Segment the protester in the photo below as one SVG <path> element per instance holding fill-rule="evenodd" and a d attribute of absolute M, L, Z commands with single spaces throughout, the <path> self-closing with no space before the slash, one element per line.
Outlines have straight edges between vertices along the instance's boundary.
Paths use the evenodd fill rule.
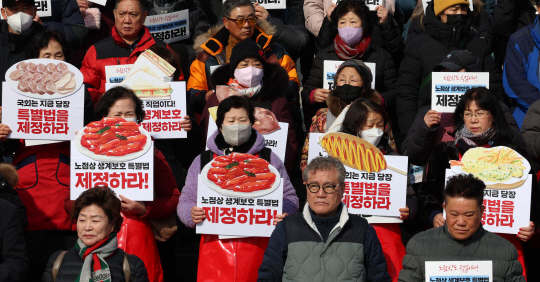
<path fill-rule="evenodd" d="M 540 65 L 536 57 L 539 52 L 540 44 L 536 41 L 540 33 L 540 24 L 537 16 L 534 23 L 521 29 L 510 36 L 506 53 L 506 60 L 504 65 L 503 82 L 506 94 L 513 99 L 517 106 L 513 114 L 520 127 L 524 117 L 529 107 L 540 98 L 540 86 L 538 70 Z M 537 11 L 540 10 L 540 6 L 537 6 Z M 540 4 L 538 0 L 537 4 Z"/>
<path fill-rule="evenodd" d="M 283 122 L 288 123 L 287 144 L 286 156 L 284 161 L 287 171 L 291 171 L 295 160 L 298 143 L 296 139 L 296 135 L 287 100 L 285 96 L 288 86 L 288 76 L 285 70 L 279 64 L 269 63 L 261 56 L 262 50 L 251 38 L 247 38 L 233 47 L 230 59 L 230 63 L 224 65 L 215 70 L 210 79 L 210 84 L 213 89 L 226 85 L 233 89 L 241 91 L 242 95 L 248 97 L 254 106 L 261 107 L 270 110 L 276 117 L 278 122 Z M 206 140 L 209 115 L 208 108 L 218 106 L 220 102 L 216 93 L 212 93 L 208 98 L 201 120 L 201 130 L 204 140 Z"/>
<path fill-rule="evenodd" d="M 70 217 L 73 223 L 76 224 L 78 239 L 74 247 L 67 251 L 58 251 L 50 257 L 47 267 L 43 276 L 43 282 L 84 281 L 126 281 L 126 272 L 130 274 L 131 282 L 142 282 L 149 281 L 147 272 L 143 261 L 136 256 L 125 253 L 119 246 L 117 235 L 121 227 L 123 220 L 120 213 L 123 205 L 110 188 L 106 187 L 96 187 L 85 191 L 74 202 Z M 55 271 L 55 265 L 60 266 Z M 126 262 L 129 269 L 126 269 Z"/>
<path fill-rule="evenodd" d="M 112 28 L 112 36 L 105 39 L 94 44 L 87 52 L 84 58 L 81 70 L 84 76 L 84 82 L 93 88 L 88 89 L 95 104 L 105 91 L 106 76 L 105 67 L 109 65 L 133 64 L 141 53 L 155 45 L 163 47 L 168 46 L 160 40 L 155 40 L 151 35 L 149 30 L 143 25 L 148 13 L 144 0 L 116 0 L 114 13 L 115 17 L 115 27 Z"/>
<path fill-rule="evenodd" d="M 395 106 L 395 101 L 397 74 L 397 70 L 390 54 L 380 47 L 373 46 L 371 43 L 371 37 L 372 25 L 369 19 L 369 9 L 363 1 L 357 0 L 343 0 L 335 9 L 332 13 L 332 22 L 333 26 L 338 28 L 338 33 L 334 39 L 335 43 L 317 53 L 311 70 L 309 79 L 304 86 L 302 93 L 303 108 L 306 126 L 309 127 L 309 117 L 314 116 L 318 109 L 326 107 L 325 103 L 330 90 L 324 88 L 324 78 L 327 74 L 323 74 L 325 60 L 335 60 L 342 61 L 352 59 L 359 59 L 366 63 L 376 63 L 375 80 L 375 89 L 380 93 L 384 100 L 385 109 L 393 109 Z"/>
<path fill-rule="evenodd" d="M 538 122 L 540 119 L 540 112 L 539 108 L 540 106 L 540 102 L 537 101 L 528 109 L 523 122 L 521 129 L 521 133 L 526 145 L 527 152 L 532 159 L 536 160 L 540 160 L 540 123 Z"/>
<path fill-rule="evenodd" d="M 304 184 L 307 189 L 307 202 L 302 212 L 287 217 L 277 225 L 271 236 L 260 267 L 258 281 L 311 281 L 315 280 L 334 281 L 391 281 L 387 268 L 387 264 L 382 253 L 381 245 L 374 229 L 364 218 L 349 214 L 345 205 L 341 200 L 343 196 L 346 172 L 342 162 L 329 156 L 315 158 L 308 165 L 303 173 Z"/>
<path fill-rule="evenodd" d="M 208 150 L 197 157 L 193 162 L 188 172 L 188 176 L 178 205 L 177 212 L 180 219 L 187 227 L 194 228 L 199 223 L 205 220 L 206 216 L 202 208 L 197 206 L 197 199 L 198 177 L 203 167 L 217 156 L 229 155 L 234 152 L 253 154 L 268 161 L 278 170 L 283 183 L 283 213 L 274 217 L 274 225 L 288 215 L 296 213 L 298 209 L 298 199 L 291 183 L 285 167 L 277 155 L 265 148 L 265 138 L 251 127 L 254 122 L 254 107 L 246 97 L 232 96 L 223 100 L 218 107 L 216 124 L 218 128 L 211 136 L 207 144 Z M 202 234 L 198 270 L 198 280 L 208 280 L 219 279 L 225 281 L 253 281 L 257 276 L 257 270 L 263 258 L 263 252 L 268 243 L 268 238 L 260 237 L 251 237 L 225 240 L 219 239 L 217 235 Z M 232 251 L 234 259 L 230 259 L 228 254 Z"/>
<path fill-rule="evenodd" d="M 276 43 L 272 43 L 273 33 L 273 29 L 266 21 L 258 19 L 255 15 L 255 9 L 250 0 L 228 0 L 223 3 L 223 25 L 219 25 L 212 28 L 205 34 L 195 39 L 194 48 L 197 54 L 197 58 L 192 64 L 190 70 L 190 77 L 187 86 L 190 103 L 193 106 L 196 113 L 202 113 L 207 100 L 214 90 L 209 88 L 210 84 L 208 80 L 211 73 L 211 67 L 229 63 L 233 47 L 240 42 L 249 37 L 258 44 L 263 51 L 262 56 L 270 63 L 275 63 L 283 66 L 288 73 L 289 77 L 289 87 L 286 93 L 287 101 L 294 101 L 298 95 L 299 85 L 295 64 L 282 46 Z"/>
<path fill-rule="evenodd" d="M 88 31 L 85 26 L 85 22 L 79 10 L 78 4 L 76 0 L 51 0 L 51 6 L 46 8 L 52 13 L 50 17 L 42 17 L 37 16 L 36 19 L 38 23 L 42 23 L 47 29 L 53 30 L 63 35 L 67 40 L 71 46 L 75 49 L 82 45 L 86 39 Z"/>
<path fill-rule="evenodd" d="M 23 231 L 24 229 L 21 224 L 21 221 L 17 207 L 3 199 L 0 199 L 0 212 L 2 216 L 0 219 L 0 243 L 1 247 L 0 260 L 0 281 L 18 282 L 22 281 L 27 271 L 28 263 L 26 248 Z"/>
<path fill-rule="evenodd" d="M 331 128 L 335 121 L 352 102 L 361 97 L 369 98 L 378 104 L 382 103 L 383 99 L 377 91 L 371 88 L 371 83 L 373 79 L 371 71 L 361 60 L 350 59 L 342 63 L 336 72 L 334 78 L 334 84 L 336 87 L 327 97 L 326 103 L 329 107 L 320 109 L 317 112 L 312 118 L 312 122 L 305 140 L 300 165 L 302 172 L 307 165 L 309 146 L 309 133 L 324 133 Z M 396 150 L 395 145 L 389 125 L 386 130 L 391 142 L 393 150 Z"/>
<path fill-rule="evenodd" d="M 400 130 L 404 132 L 408 132 L 420 108 L 426 105 L 431 105 L 432 88 L 431 73 L 434 67 L 438 64 L 454 49 L 467 50 L 479 59 L 478 71 L 489 72 L 490 90 L 502 100 L 503 94 L 499 71 L 496 67 L 491 56 L 491 50 L 485 44 L 472 26 L 473 22 L 469 8 L 469 0 L 457 0 L 453 1 L 435 0 L 426 7 L 426 14 L 423 18 L 423 25 L 426 31 L 419 34 L 406 45 L 405 56 L 400 67 L 397 85 L 397 99 L 396 104 Z"/>
<path fill-rule="evenodd" d="M 447 219 L 443 226 L 425 231 L 414 236 L 407 245 L 407 254 L 403 260 L 403 268 L 399 276 L 399 281 L 406 282 L 424 282 L 426 268 L 425 261 L 492 261 L 492 281 L 525 281 L 522 268 L 518 259 L 518 254 L 515 247 L 506 240 L 484 229 L 481 224 L 482 216 L 485 208 L 482 203 L 484 194 L 485 184 L 471 175 L 457 175 L 451 177 L 446 183 L 446 188 L 444 192 L 444 202 L 443 207 L 446 212 Z"/>

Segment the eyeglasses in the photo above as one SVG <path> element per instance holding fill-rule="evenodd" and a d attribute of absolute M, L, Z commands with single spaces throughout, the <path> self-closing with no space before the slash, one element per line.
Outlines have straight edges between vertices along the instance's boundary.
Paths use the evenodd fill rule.
<path fill-rule="evenodd" d="M 323 190 L 326 194 L 330 194 L 334 193 L 336 188 L 342 184 L 342 183 L 335 185 L 331 184 L 327 184 L 323 185 Z M 311 183 L 313 184 L 308 184 L 306 185 L 310 192 L 315 193 L 317 193 L 320 189 L 322 187 L 315 183 Z"/>
<path fill-rule="evenodd" d="M 255 25 L 258 19 L 255 15 L 254 17 L 250 17 L 246 19 L 244 18 L 240 18 L 234 19 L 226 17 L 225 18 L 232 21 L 235 21 L 238 27 L 239 28 L 243 28 L 245 24 L 246 20 L 250 26 L 251 26 Z"/>
<path fill-rule="evenodd" d="M 462 113 L 461 116 L 463 119 L 468 120 L 472 119 L 473 116 L 478 118 L 479 119 L 483 119 L 487 118 L 490 114 L 490 112 L 488 111 L 477 111 L 476 113 L 468 112 Z"/>

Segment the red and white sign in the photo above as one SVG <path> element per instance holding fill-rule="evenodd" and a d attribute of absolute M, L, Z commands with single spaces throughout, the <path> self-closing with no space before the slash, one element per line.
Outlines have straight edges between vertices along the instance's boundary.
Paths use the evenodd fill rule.
<path fill-rule="evenodd" d="M 122 82 L 131 69 L 133 65 L 134 64 L 126 64 L 122 65 L 115 65 L 105 66 L 106 79 L 106 83 L 118 83 Z"/>

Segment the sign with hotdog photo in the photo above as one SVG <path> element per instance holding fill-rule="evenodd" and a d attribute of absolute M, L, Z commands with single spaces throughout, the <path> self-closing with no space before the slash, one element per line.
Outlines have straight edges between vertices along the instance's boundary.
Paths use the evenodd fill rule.
<path fill-rule="evenodd" d="M 30 59 L 15 64 L 7 70 L 3 87 L 2 103 L 3 107 L 2 116 L 2 122 L 8 125 L 13 132 L 8 138 L 55 140 L 71 140 L 76 130 L 84 125 L 84 87 L 82 87 L 83 79 L 82 73 L 75 67 L 68 63 L 56 60 L 46 59 Z"/>
<path fill-rule="evenodd" d="M 345 192 L 342 200 L 348 208 L 350 214 L 373 215 L 366 218 L 369 223 L 401 223 L 399 209 L 406 207 L 407 176 L 408 158 L 403 156 L 383 155 L 379 149 L 361 138 L 347 134 L 334 132 L 325 134 L 321 133 L 310 133 L 308 162 L 318 156 L 330 155 L 338 159 L 344 164 L 346 171 Z"/>
<path fill-rule="evenodd" d="M 78 131 L 75 139 L 71 141 L 70 197 L 73 201 L 85 190 L 98 186 L 107 186 L 113 189 L 117 195 L 121 194 L 129 199 L 137 201 L 153 201 L 153 178 L 154 156 L 153 143 L 149 134 L 143 127 L 133 122 L 129 122 L 121 118 L 105 118 L 100 121 L 93 122 Z"/>

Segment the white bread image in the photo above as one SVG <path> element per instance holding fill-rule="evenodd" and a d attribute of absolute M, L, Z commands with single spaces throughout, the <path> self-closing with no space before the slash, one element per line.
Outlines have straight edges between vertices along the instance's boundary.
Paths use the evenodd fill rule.
<path fill-rule="evenodd" d="M 58 93 L 62 94 L 66 94 L 70 93 L 75 90 L 76 84 L 75 78 L 71 78 L 71 79 L 63 88 L 59 89 L 58 88 Z"/>
<path fill-rule="evenodd" d="M 67 73 L 55 83 L 57 87 L 59 90 L 61 89 L 68 84 L 71 80 L 72 79 L 71 74 Z"/>
<path fill-rule="evenodd" d="M 137 59 L 125 78 L 126 79 L 130 78 L 131 76 L 139 70 L 141 70 L 147 73 L 163 80 L 168 77 L 172 77 L 176 69 L 166 61 L 150 50 L 145 50 Z"/>
<path fill-rule="evenodd" d="M 172 88 L 168 83 L 163 81 L 158 78 L 147 73 L 141 70 L 138 70 L 131 76 L 123 81 L 119 85 L 129 88 L 134 91 L 136 95 L 140 98 L 166 98 L 170 99 L 170 96 L 172 92 Z"/>

